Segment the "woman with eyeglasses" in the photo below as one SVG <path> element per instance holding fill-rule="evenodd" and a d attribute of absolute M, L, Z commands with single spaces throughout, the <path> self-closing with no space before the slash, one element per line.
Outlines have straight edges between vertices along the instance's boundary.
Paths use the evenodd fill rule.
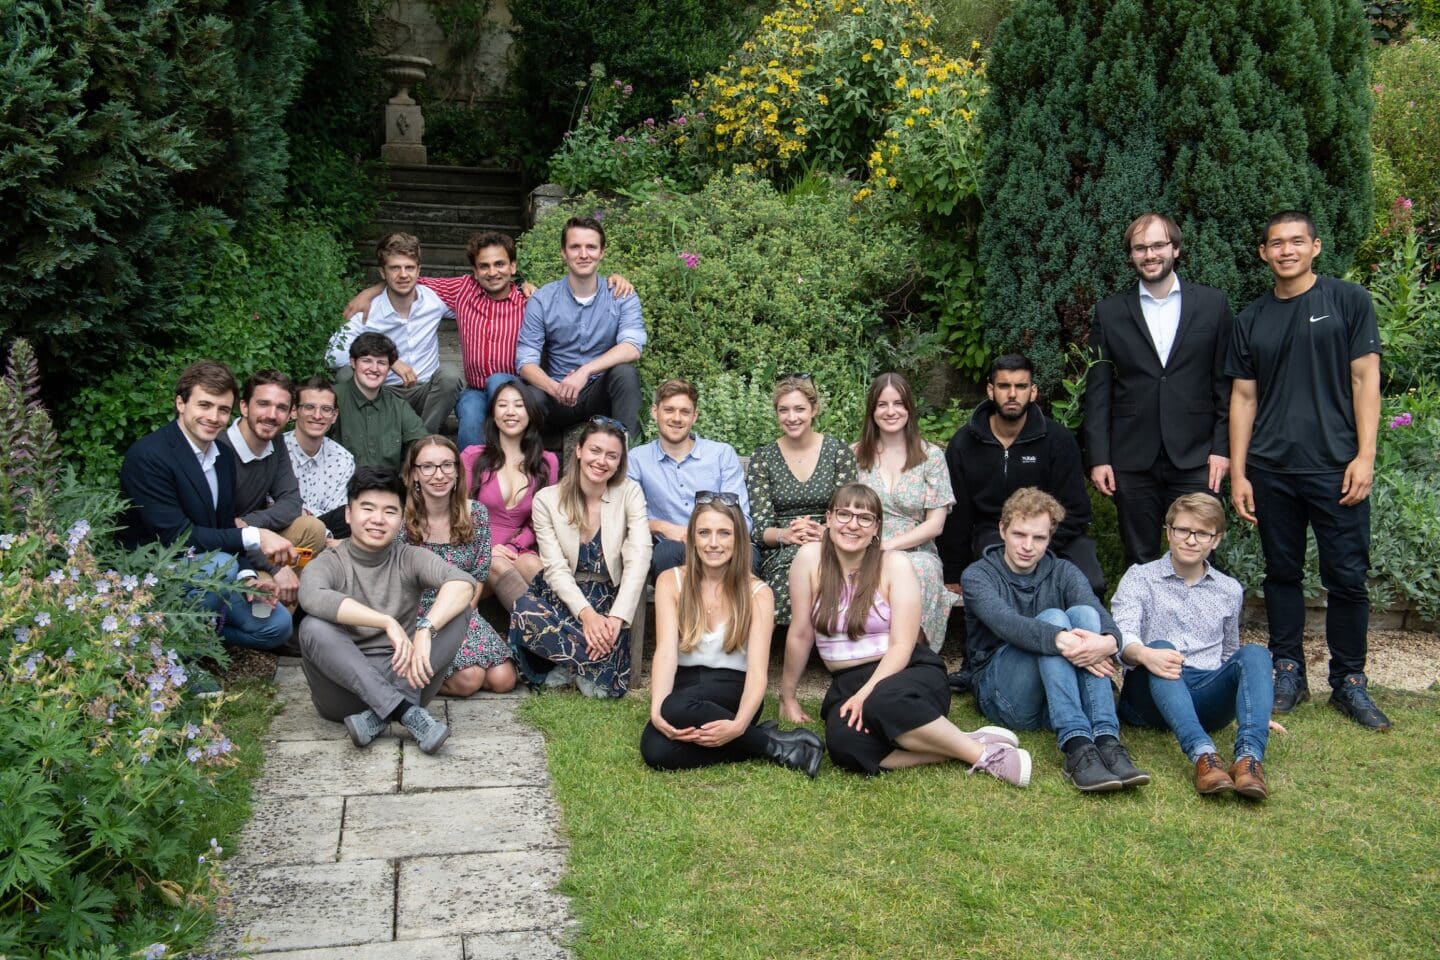
<path fill-rule="evenodd" d="M 836 766 L 867 774 L 956 759 L 1016 786 L 1028 785 L 1032 760 L 1011 730 L 987 725 L 969 734 L 958 729 L 947 717 L 951 695 L 943 663 L 935 653 L 917 642 L 920 630 L 920 593 L 913 568 L 903 553 L 882 548 L 882 506 L 876 493 L 863 483 L 851 483 L 835 492 L 826 516 L 826 536 L 799 549 L 789 574 L 795 614 L 788 633 L 780 693 L 780 718 L 793 724 L 811 721 L 796 699 L 796 687 L 813 645 L 833 677 L 821 708 L 828 750 Z"/>
<path fill-rule="evenodd" d="M 824 752 L 819 737 L 807 730 L 778 731 L 774 724 L 758 724 L 768 681 L 768 660 L 773 621 L 773 594 L 763 581 L 751 575 L 745 519 L 737 494 L 699 490 L 686 532 L 683 565 L 662 571 L 655 582 L 656 646 L 651 675 L 651 713 L 640 742 L 642 758 L 654 769 L 675 770 L 760 758 L 816 776 Z"/>
<path fill-rule="evenodd" d="M 411 486 L 404 508 L 404 524 L 398 538 L 407 543 L 425 547 L 450 564 L 474 576 L 477 583 L 485 578 L 491 561 L 490 529 L 486 507 L 468 499 L 461 483 L 459 454 L 452 440 L 440 435 L 429 435 L 411 445 L 405 457 L 402 475 Z M 466 635 L 439 691 L 447 696 L 468 696 L 482 689 L 504 692 L 514 689 L 517 677 L 509 645 L 474 608 L 474 597 Z M 422 595 L 419 614 L 425 616 L 434 600 L 434 590 Z"/>
<path fill-rule="evenodd" d="M 517 380 L 496 389 L 483 422 L 484 445 L 469 446 L 460 453 L 470 497 L 485 506 L 490 518 L 492 549 L 491 573 L 482 587 L 492 593 L 508 611 L 542 569 L 532 522 L 533 496 L 541 489 L 555 484 L 559 465 L 554 453 L 544 450 L 538 419 L 531 416 Z"/>
<path fill-rule="evenodd" d="M 509 638 L 522 674 L 532 686 L 564 686 L 573 682 L 583 695 L 599 698 L 624 696 L 630 680 L 630 625 L 642 603 L 651 550 L 646 503 L 640 486 L 626 476 L 626 429 L 610 417 L 596 416 L 586 423 L 574 450 L 574 459 L 558 483 L 540 490 L 534 497 L 532 518 L 543 570 L 514 605 Z"/>
<path fill-rule="evenodd" d="M 790 624 L 792 614 L 788 574 L 791 563 L 801 545 L 818 541 L 824 534 L 822 519 L 834 490 L 857 479 L 855 457 L 846 443 L 814 431 L 814 421 L 820 410 L 819 396 L 809 374 L 787 374 L 778 380 L 771 395 L 781 434 L 777 440 L 754 451 L 745 476 L 753 519 L 752 538 L 762 553 L 761 575 L 775 593 L 777 625 Z"/>
<path fill-rule="evenodd" d="M 955 498 L 942 449 L 920 438 L 913 393 L 907 380 L 898 374 L 884 372 L 871 383 L 860 438 L 854 447 L 859 481 L 874 489 L 882 504 L 886 538 L 881 545 L 886 549 L 904 551 L 914 568 L 921 591 L 921 624 L 924 641 L 937 654 L 943 646 L 950 610 L 960 597 L 945 588 L 942 563 L 935 540 L 942 530 Z"/>

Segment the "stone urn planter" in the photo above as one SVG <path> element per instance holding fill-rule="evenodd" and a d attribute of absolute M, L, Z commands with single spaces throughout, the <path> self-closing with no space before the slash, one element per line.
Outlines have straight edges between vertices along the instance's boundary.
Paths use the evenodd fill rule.
<path fill-rule="evenodd" d="M 382 58 L 382 72 L 396 86 L 396 91 L 385 106 L 385 140 L 381 150 L 381 159 L 390 164 L 427 164 L 427 153 L 423 143 L 424 122 L 420 107 L 410 95 L 410 88 L 424 80 L 433 63 L 425 57 L 391 54 Z"/>

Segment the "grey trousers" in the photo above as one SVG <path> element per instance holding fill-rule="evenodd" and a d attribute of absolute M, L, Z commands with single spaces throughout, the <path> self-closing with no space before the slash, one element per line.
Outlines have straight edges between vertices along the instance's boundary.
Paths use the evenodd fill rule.
<path fill-rule="evenodd" d="M 461 370 L 455 363 L 443 360 L 429 381 L 417 383 L 409 387 L 391 385 L 385 388 L 406 401 L 420 418 L 429 433 L 439 433 L 453 409 L 465 383 Z M 336 382 L 353 378 L 353 368 L 346 366 L 336 370 Z"/>
<path fill-rule="evenodd" d="M 430 661 L 435 675 L 423 689 L 412 688 L 407 680 L 395 673 L 390 663 L 393 647 L 385 635 L 357 643 L 347 629 L 313 615 L 303 618 L 299 632 L 302 663 L 316 710 L 323 718 L 337 722 L 368 707 L 383 719 L 387 717 L 403 702 L 424 706 L 434 698 L 465 636 L 469 621 L 468 610 L 456 616 L 433 636 Z"/>

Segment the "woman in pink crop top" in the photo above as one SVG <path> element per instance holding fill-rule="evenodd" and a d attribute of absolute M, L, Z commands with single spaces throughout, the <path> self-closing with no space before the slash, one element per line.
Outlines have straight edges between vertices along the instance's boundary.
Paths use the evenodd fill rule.
<path fill-rule="evenodd" d="M 903 552 L 882 548 L 883 508 L 878 495 L 867 485 L 853 482 L 838 489 L 831 499 L 822 540 L 801 546 L 789 571 L 793 605 L 780 691 L 780 718 L 793 723 L 811 722 L 796 700 L 796 686 L 814 644 L 833 679 L 820 708 L 830 757 L 837 766 L 867 774 L 956 759 L 1019 787 L 1028 785 L 1032 760 L 1011 730 L 987 725 L 972 733 L 962 732 L 947 718 L 951 693 L 942 660 L 919 639 L 921 598 L 914 570 Z"/>
<path fill-rule="evenodd" d="M 686 532 L 684 565 L 661 572 L 656 581 L 656 649 L 651 672 L 651 715 L 639 741 L 642 757 L 653 769 L 676 770 L 761 758 L 816 776 L 825 749 L 817 736 L 808 730 L 779 731 L 773 723 L 759 725 L 768 679 L 769 646 L 774 624 L 774 596 L 768 585 L 751 574 L 746 521 L 738 496 L 727 492 L 698 491 Z"/>
<path fill-rule="evenodd" d="M 492 565 L 484 585 L 509 611 L 541 569 L 531 518 L 533 497 L 541 488 L 555 484 L 559 467 L 556 456 L 543 448 L 539 425 L 529 414 L 517 380 L 500 387 L 488 408 L 484 425 L 485 445 L 470 446 L 460 453 L 470 498 L 484 505 L 489 514 L 492 539 Z"/>

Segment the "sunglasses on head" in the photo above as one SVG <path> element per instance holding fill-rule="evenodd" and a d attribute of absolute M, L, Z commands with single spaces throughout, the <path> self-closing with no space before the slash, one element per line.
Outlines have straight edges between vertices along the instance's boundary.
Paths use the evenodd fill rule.
<path fill-rule="evenodd" d="M 737 508 L 740 504 L 740 499 L 737 493 L 722 491 L 712 491 L 706 490 L 696 492 L 694 500 L 697 506 L 716 502 Z"/>
<path fill-rule="evenodd" d="M 623 423 L 613 418 L 602 415 L 595 415 L 590 418 L 589 423 L 593 425 L 619 430 L 624 435 L 628 438 L 628 430 Z"/>

